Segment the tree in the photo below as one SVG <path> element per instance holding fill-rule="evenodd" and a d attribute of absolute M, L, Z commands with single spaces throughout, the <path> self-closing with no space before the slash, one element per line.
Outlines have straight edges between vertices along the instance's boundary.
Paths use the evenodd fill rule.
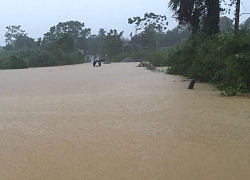
<path fill-rule="evenodd" d="M 66 22 L 60 22 L 55 26 L 51 27 L 49 31 L 45 34 L 44 35 L 42 44 L 45 45 L 52 43 L 59 40 L 63 40 L 63 39 L 69 42 L 65 35 L 66 33 L 68 38 L 70 37 L 73 41 L 76 48 L 83 50 L 84 50 L 87 48 L 87 44 L 86 42 L 90 35 L 90 31 L 92 31 L 88 28 L 84 28 L 84 23 L 83 23 L 76 21 L 68 21 Z"/>
<path fill-rule="evenodd" d="M 60 49 L 64 51 L 62 52 L 73 52 L 75 49 L 74 39 L 68 34 L 63 34 L 56 42 L 56 43 L 60 48 Z"/>
<path fill-rule="evenodd" d="M 154 31 L 155 30 L 149 27 L 146 27 L 144 31 L 141 34 L 142 40 L 142 44 L 145 50 L 146 49 L 155 49 L 156 47 L 156 32 Z"/>
<path fill-rule="evenodd" d="M 137 30 L 144 30 L 149 28 L 155 30 L 159 31 L 166 30 L 167 28 L 168 22 L 166 21 L 167 19 L 167 17 L 163 15 L 158 15 L 151 12 L 152 13 L 145 13 L 143 18 L 139 17 L 139 16 L 131 18 L 128 19 L 128 23 L 131 24 L 135 24 Z"/>
<path fill-rule="evenodd" d="M 242 25 L 241 23 L 241 28 L 250 30 L 250 18 L 248 18 Z"/>
<path fill-rule="evenodd" d="M 219 19 L 220 13 L 223 9 L 221 7 L 221 0 L 170 0 L 169 5 L 170 8 L 175 12 L 174 14 L 175 18 L 179 21 L 179 24 L 188 25 L 190 25 L 193 34 L 200 32 L 203 32 L 209 34 L 207 35 L 211 35 L 219 32 Z"/>
<path fill-rule="evenodd" d="M 200 11 L 201 4 L 198 0 L 198 2 L 195 2 L 195 0 L 170 0 L 169 4 L 169 8 L 173 10 L 174 12 L 174 16 L 179 22 L 179 24 L 186 25 L 190 25 L 193 33 L 195 33 L 199 31 L 200 18 L 200 14 L 201 10 Z"/>
<path fill-rule="evenodd" d="M 152 13 L 145 13 L 143 18 L 142 16 L 142 18 L 138 16 L 137 17 L 129 18 L 128 21 L 129 24 L 135 24 L 136 30 L 142 31 L 140 34 L 140 35 L 142 39 L 142 44 L 144 48 L 153 49 L 155 49 L 156 45 L 156 34 L 160 32 L 162 32 L 167 29 L 167 26 L 168 24 L 166 16 L 160 15 L 155 14 L 151 12 Z"/>
<path fill-rule="evenodd" d="M 88 54 L 94 55 L 96 54 L 100 54 L 101 52 L 102 44 L 100 39 L 97 35 L 93 34 L 94 35 L 91 35 L 88 41 Z"/>
<path fill-rule="evenodd" d="M 100 28 L 98 32 L 98 37 L 102 40 L 104 40 L 105 37 L 107 32 L 106 32 L 104 28 Z"/>
<path fill-rule="evenodd" d="M 104 46 L 104 42 L 106 37 L 106 33 L 107 33 L 104 28 L 100 28 L 98 32 L 98 38 L 100 45 L 100 52 L 102 55 L 106 55 L 107 53 Z"/>
<path fill-rule="evenodd" d="M 161 43 L 166 45 L 164 46 L 173 46 L 177 44 L 178 43 L 180 44 L 182 40 L 187 39 L 189 38 L 191 34 L 189 28 L 189 27 L 181 25 L 178 25 L 178 26 L 172 29 L 173 30 L 169 30 L 159 39 L 163 42 Z"/>
<path fill-rule="evenodd" d="M 7 31 L 5 35 L 6 40 L 4 41 L 8 44 L 6 45 L 13 45 L 16 40 L 19 36 L 25 36 L 28 34 L 24 32 L 26 31 L 24 30 L 22 30 L 20 25 L 16 26 L 17 25 L 11 25 L 13 26 L 8 26 L 6 27 Z"/>
<path fill-rule="evenodd" d="M 16 26 L 17 25 L 11 25 L 13 26 L 8 26 L 6 27 L 7 31 L 5 35 L 6 40 L 5 41 L 7 45 L 6 45 L 5 49 L 8 50 L 21 50 L 34 48 L 36 46 L 35 41 L 34 39 L 27 36 L 28 34 L 24 31 L 26 30 L 22 30 L 20 25 Z"/>
<path fill-rule="evenodd" d="M 207 11 L 207 14 L 205 14 L 204 21 L 203 30 L 201 30 L 209 35 L 215 34 L 219 32 L 219 28 L 220 14 L 221 10 L 222 10 L 220 6 L 220 0 L 205 0 L 205 11 Z"/>
<path fill-rule="evenodd" d="M 109 58 L 110 57 L 112 59 L 117 55 L 122 52 L 122 44 L 123 46 L 121 38 L 123 34 L 123 31 L 119 33 L 115 29 L 111 29 L 107 34 L 106 36 L 105 34 L 104 43 L 104 47 L 105 51 Z"/>

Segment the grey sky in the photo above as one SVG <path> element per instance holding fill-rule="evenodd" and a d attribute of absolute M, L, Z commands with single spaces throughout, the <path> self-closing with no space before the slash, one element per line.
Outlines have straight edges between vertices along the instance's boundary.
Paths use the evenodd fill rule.
<path fill-rule="evenodd" d="M 27 32 L 30 37 L 34 38 L 43 37 L 44 33 L 48 32 L 50 27 L 56 25 L 57 23 L 72 20 L 84 22 L 86 27 L 91 29 L 92 34 L 96 34 L 100 28 L 105 28 L 105 30 L 116 29 L 119 31 L 124 31 L 125 38 L 129 36 L 130 33 L 135 31 L 134 26 L 127 23 L 128 18 L 136 16 L 142 16 L 147 12 L 153 12 L 157 14 L 166 15 L 168 18 L 169 24 L 168 28 L 171 29 L 177 25 L 176 21 L 171 17 L 173 13 L 167 8 L 168 0 L 92 0 L 6 0 L 0 4 L 0 15 L 1 19 L 0 24 L 0 44 L 1 46 L 5 45 L 4 39 L 5 41 L 4 35 L 6 31 L 5 27 L 9 25 L 20 25 Z M 242 0 L 242 12 L 250 12 L 250 4 L 249 0 Z M 242 20 L 246 19 L 250 15 L 243 15 Z"/>

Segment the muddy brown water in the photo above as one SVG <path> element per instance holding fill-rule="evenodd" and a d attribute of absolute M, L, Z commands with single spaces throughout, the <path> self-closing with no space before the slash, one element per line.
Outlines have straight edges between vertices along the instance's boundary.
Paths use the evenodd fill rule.
<path fill-rule="evenodd" d="M 55 67 L 35 68 L 20 70 L 0 70 L 0 180 L 7 180 L 164 180 L 196 180 L 250 180 L 250 99 L 245 97 L 220 97 L 219 93 L 211 85 L 196 83 L 194 90 L 187 90 L 188 82 L 181 82 L 182 77 L 166 75 L 162 73 L 153 73 L 142 68 L 135 67 L 137 63 L 114 63 L 95 68 L 88 64 Z"/>

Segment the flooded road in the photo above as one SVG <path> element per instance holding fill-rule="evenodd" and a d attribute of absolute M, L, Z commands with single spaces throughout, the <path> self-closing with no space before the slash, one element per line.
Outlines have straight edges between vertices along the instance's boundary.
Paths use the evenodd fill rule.
<path fill-rule="evenodd" d="M 250 99 L 243 97 L 220 97 L 219 93 L 210 85 L 197 83 L 194 90 L 187 90 L 188 82 L 181 82 L 182 78 L 178 76 L 172 76 L 161 73 L 153 73 L 142 68 L 137 68 L 135 63 L 114 63 L 97 68 L 93 68 L 91 64 L 27 69 L 23 70 L 6 70 L 0 71 L 0 180 L 7 180 L 164 180 L 237 180 L 249 180 L 250 173 Z"/>

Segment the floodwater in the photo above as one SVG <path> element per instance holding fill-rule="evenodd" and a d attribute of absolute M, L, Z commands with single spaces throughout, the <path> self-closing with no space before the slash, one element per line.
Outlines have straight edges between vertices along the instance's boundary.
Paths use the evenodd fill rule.
<path fill-rule="evenodd" d="M 136 67 L 137 63 L 113 63 L 94 68 L 89 64 L 66 66 L 23 69 L 25 70 L 0 70 L 0 180 L 183 180 L 250 180 L 250 99 L 246 97 L 221 97 L 214 87 L 206 84 L 197 83 L 192 91 L 187 89 L 188 81 L 182 82 L 182 77 L 166 75 L 162 73 L 155 73 Z"/>

